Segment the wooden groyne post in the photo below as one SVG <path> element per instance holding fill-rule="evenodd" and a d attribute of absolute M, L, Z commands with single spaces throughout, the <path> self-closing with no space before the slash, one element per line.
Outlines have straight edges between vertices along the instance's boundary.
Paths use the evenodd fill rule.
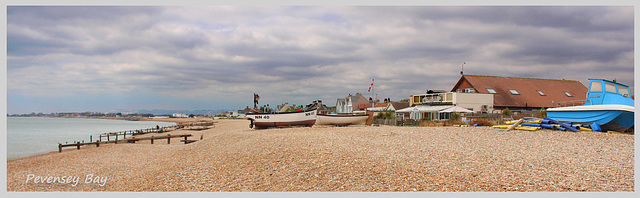
<path fill-rule="evenodd" d="M 173 136 L 169 134 L 165 136 L 156 137 L 154 136 L 143 138 L 135 138 L 135 137 L 131 139 L 117 140 L 117 136 L 115 141 L 111 141 L 103 142 L 100 140 L 95 141 L 97 142 L 90 142 L 86 143 L 82 142 L 76 142 L 69 144 L 63 144 L 59 143 L 58 148 L 59 152 L 62 152 L 62 148 L 65 147 L 77 147 L 78 150 L 82 146 L 93 144 L 97 146 L 98 148 L 100 144 L 112 143 L 116 144 L 119 142 L 134 143 L 141 140 L 151 140 L 151 144 L 153 144 L 155 139 L 162 139 L 166 138 L 169 145 L 170 143 L 171 138 L 183 138 L 185 139 L 180 141 L 185 143 L 183 144 L 188 144 L 196 141 L 198 140 L 188 140 L 188 137 L 192 137 L 192 134 L 175 135 Z"/>

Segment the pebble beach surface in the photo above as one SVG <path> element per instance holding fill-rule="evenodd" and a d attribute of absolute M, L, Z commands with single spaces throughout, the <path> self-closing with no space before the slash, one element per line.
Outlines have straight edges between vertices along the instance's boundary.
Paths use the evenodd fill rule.
<path fill-rule="evenodd" d="M 634 135 L 590 132 L 528 131 L 508 131 L 482 127 L 415 127 L 373 126 L 281 128 L 261 130 L 248 129 L 249 120 L 218 120 L 214 128 L 201 131 L 175 130 L 170 135 L 190 133 L 197 142 L 186 145 L 176 139 L 167 144 L 166 140 L 144 141 L 133 144 L 113 144 L 66 149 L 61 153 L 56 152 L 7 161 L 7 191 L 176 191 L 180 192 L 201 191 L 224 192 L 305 191 L 345 191 L 352 192 L 403 191 L 455 192 L 496 191 L 523 191 L 534 192 L 561 191 L 565 192 L 588 191 L 634 191 Z M 47 182 L 45 178 L 79 178 L 75 187 L 72 180 Z M 40 182 L 34 182 L 34 177 L 40 177 Z"/>

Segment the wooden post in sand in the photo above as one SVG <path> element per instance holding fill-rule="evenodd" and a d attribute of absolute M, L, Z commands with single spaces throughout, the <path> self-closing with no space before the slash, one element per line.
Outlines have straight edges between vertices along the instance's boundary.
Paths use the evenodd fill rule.
<path fill-rule="evenodd" d="M 151 136 L 151 144 L 153 144 L 154 140 L 154 136 Z"/>
<path fill-rule="evenodd" d="M 101 140 L 100 140 L 96 142 L 96 147 L 99 147 L 100 143 Z"/>
<path fill-rule="evenodd" d="M 90 135 L 90 141 L 88 142 L 92 142 L 92 135 Z"/>
<path fill-rule="evenodd" d="M 524 121 L 524 118 L 522 118 L 518 120 L 514 125 L 510 126 L 507 130 L 508 131 L 513 129 L 519 125 Z"/>
<path fill-rule="evenodd" d="M 62 144 L 59 143 L 58 149 L 59 147 L 59 152 L 63 151 L 62 150 Z"/>
<path fill-rule="evenodd" d="M 169 133 L 167 136 L 168 145 L 169 143 L 170 145 L 170 139 L 171 137 Z"/>
<path fill-rule="evenodd" d="M 80 148 L 80 142 L 77 142 L 76 147 L 77 145 L 77 150 L 81 149 Z"/>
<path fill-rule="evenodd" d="M 118 140 L 118 135 L 116 133 L 115 140 L 115 144 L 117 144 Z"/>
<path fill-rule="evenodd" d="M 184 136 L 184 144 L 187 144 L 188 143 L 187 138 L 187 136 Z"/>

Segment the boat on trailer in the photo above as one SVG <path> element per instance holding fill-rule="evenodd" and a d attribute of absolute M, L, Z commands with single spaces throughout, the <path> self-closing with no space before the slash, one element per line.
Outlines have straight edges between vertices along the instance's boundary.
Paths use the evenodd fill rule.
<path fill-rule="evenodd" d="M 590 79 L 590 86 L 586 101 L 582 106 L 578 106 L 551 108 L 547 109 L 547 117 L 555 120 L 589 124 L 597 123 L 603 131 L 616 131 L 623 132 L 634 126 L 634 100 L 630 97 L 629 86 L 613 81 L 601 79 Z"/>
<path fill-rule="evenodd" d="M 330 115 L 318 114 L 317 117 L 316 124 L 319 125 L 331 125 L 338 126 L 359 125 L 365 125 L 366 121 L 369 117 L 369 115 Z"/>
<path fill-rule="evenodd" d="M 271 127 L 282 127 L 301 126 L 312 127 L 316 122 L 316 108 L 301 111 L 289 112 L 260 113 L 247 113 L 246 116 L 251 121 L 250 128 L 263 129 Z"/>

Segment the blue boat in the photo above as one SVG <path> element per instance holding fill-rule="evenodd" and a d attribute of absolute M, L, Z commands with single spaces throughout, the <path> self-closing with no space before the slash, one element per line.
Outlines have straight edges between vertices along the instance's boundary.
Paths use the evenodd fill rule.
<path fill-rule="evenodd" d="M 634 126 L 634 100 L 630 97 L 629 86 L 613 81 L 601 79 L 589 79 L 590 83 L 589 92 L 588 91 L 586 102 L 581 106 L 551 108 L 547 110 L 547 117 L 557 120 L 591 124 L 596 122 L 602 129 L 602 131 L 618 131 L 623 132 Z"/>

